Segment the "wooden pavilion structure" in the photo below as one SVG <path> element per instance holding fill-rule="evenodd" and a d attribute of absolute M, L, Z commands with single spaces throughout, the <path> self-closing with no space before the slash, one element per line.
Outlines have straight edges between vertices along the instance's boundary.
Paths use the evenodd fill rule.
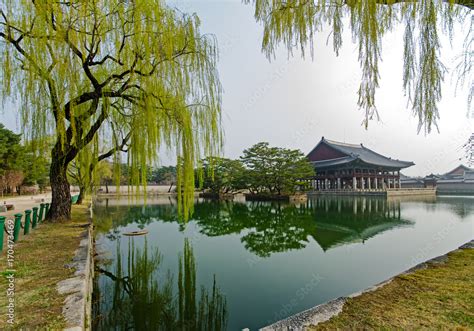
<path fill-rule="evenodd" d="M 314 191 L 329 191 L 378 192 L 401 188 L 400 177 L 400 170 L 414 165 L 414 163 L 409 161 L 403 161 L 384 156 L 360 144 L 350 144 L 328 140 L 323 137 L 317 145 L 307 156 L 307 157 L 316 169 L 316 176 L 310 180 Z"/>

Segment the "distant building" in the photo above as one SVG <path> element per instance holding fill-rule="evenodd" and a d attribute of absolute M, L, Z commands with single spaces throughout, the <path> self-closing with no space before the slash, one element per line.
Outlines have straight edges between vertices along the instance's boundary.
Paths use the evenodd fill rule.
<path fill-rule="evenodd" d="M 400 176 L 401 186 L 404 188 L 425 188 L 424 177 L 410 177 L 405 175 L 401 173 Z"/>
<path fill-rule="evenodd" d="M 441 176 L 437 181 L 437 192 L 440 194 L 474 194 L 474 169 L 461 165 Z"/>
<path fill-rule="evenodd" d="M 438 194 L 474 194 L 474 169 L 459 164 L 459 166 L 448 172 L 442 175 L 431 174 L 424 177 L 408 177 L 401 174 L 401 183 L 404 188 L 436 188 Z"/>
<path fill-rule="evenodd" d="M 317 191 L 335 190 L 352 191 L 385 191 L 389 189 L 401 188 L 400 175 L 400 170 L 414 165 L 413 162 L 399 160 L 384 156 L 362 145 L 350 144 L 328 140 L 323 137 L 321 140 L 307 156 L 307 157 L 316 169 L 316 175 L 312 181 L 313 188 Z"/>

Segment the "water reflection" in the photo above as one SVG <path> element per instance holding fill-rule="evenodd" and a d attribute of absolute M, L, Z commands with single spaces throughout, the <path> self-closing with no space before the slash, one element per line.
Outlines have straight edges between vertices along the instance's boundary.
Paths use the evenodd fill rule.
<path fill-rule="evenodd" d="M 183 251 L 179 256 L 179 267 L 177 285 L 173 281 L 173 276 L 170 271 L 160 277 L 162 257 L 157 247 L 150 251 L 146 239 L 143 247 L 135 247 L 134 239 L 129 239 L 128 250 L 124 253 L 118 240 L 116 246 L 116 253 L 112 268 L 101 266 L 97 267 L 98 276 L 94 288 L 94 330 L 169 330 L 198 331 L 203 330 L 217 331 L 226 329 L 227 319 L 226 300 L 217 286 L 215 276 L 211 292 L 202 286 L 198 295 L 196 280 L 196 265 L 192 247 L 186 238 Z M 128 260 L 124 263 L 121 258 L 126 255 Z M 178 295 L 175 299 L 174 289 L 177 288 Z"/>
<path fill-rule="evenodd" d="M 171 198 L 149 198 L 145 207 L 139 200 L 135 206 L 126 199 L 95 201 L 95 221 L 98 247 L 111 252 L 110 264 L 99 261 L 101 268 L 108 272 L 98 275 L 95 293 L 100 294 L 94 314 L 99 330 L 146 329 L 217 329 L 226 327 L 230 330 L 257 329 L 274 321 L 332 299 L 359 291 L 389 278 L 421 262 L 456 248 L 473 237 L 474 199 L 467 197 L 450 197 L 395 199 L 340 197 L 314 198 L 303 204 L 261 203 L 196 201 L 194 216 L 186 225 L 178 221 L 175 201 Z M 144 243 L 144 238 L 137 238 L 128 246 L 128 238 L 121 234 L 138 228 L 147 228 L 149 248 Z M 217 322 L 204 326 L 205 315 Z M 315 279 L 319 280 L 317 286 L 309 286 Z M 188 238 L 193 247 L 186 243 L 183 238 Z M 201 284 L 207 287 L 200 293 Z M 158 244 L 160 252 L 153 250 Z M 217 286 L 212 276 L 217 276 Z"/>
<path fill-rule="evenodd" d="M 304 248 L 311 239 L 315 240 L 324 251 L 340 245 L 356 242 L 363 242 L 383 232 L 399 227 L 409 227 L 414 223 L 401 217 L 401 201 L 376 198 L 356 197 L 325 197 L 311 200 L 306 203 L 297 205 L 278 202 L 237 202 L 229 201 L 221 202 L 200 200 L 196 202 L 192 219 L 198 226 L 200 233 L 212 237 L 234 234 L 240 234 L 240 239 L 246 249 L 263 258 L 275 253 Z M 170 198 L 157 205 L 137 206 L 113 206 L 109 204 L 98 210 L 97 219 L 101 220 L 97 231 L 104 231 L 112 239 L 120 234 L 118 227 L 134 222 L 142 228 L 151 223 L 158 220 L 165 222 L 178 222 L 182 231 L 186 226 L 178 221 L 176 205 Z"/>

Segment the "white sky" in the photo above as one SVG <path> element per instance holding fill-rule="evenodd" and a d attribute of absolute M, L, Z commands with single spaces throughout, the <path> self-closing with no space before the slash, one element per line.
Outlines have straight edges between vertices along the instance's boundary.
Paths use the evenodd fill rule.
<path fill-rule="evenodd" d="M 474 130 L 474 114 L 468 115 L 466 88 L 455 93 L 451 74 L 447 74 L 443 88 L 443 101 L 439 104 L 441 119 L 439 123 L 440 133 L 434 131 L 428 136 L 417 132 L 417 119 L 413 117 L 402 90 L 402 71 L 403 29 L 399 29 L 387 35 L 384 40 L 381 67 L 381 83 L 376 95 L 376 102 L 381 118 L 380 122 L 372 121 L 366 131 L 361 124 L 365 114 L 357 106 L 357 92 L 360 76 L 360 70 L 357 58 L 357 46 L 352 43 L 349 28 L 346 24 L 343 45 L 338 58 L 332 50 L 332 41 L 326 46 L 329 30 L 323 31 L 315 41 L 315 59 L 302 59 L 298 54 L 288 59 L 286 50 L 279 51 L 276 60 L 269 62 L 261 51 L 262 28 L 253 17 L 253 6 L 245 6 L 238 0 L 217 1 L 209 0 L 176 0 L 168 2 L 185 12 L 196 12 L 202 21 L 202 32 L 214 34 L 218 39 L 220 50 L 219 74 L 224 88 L 223 105 L 224 132 L 226 137 L 224 155 L 236 159 L 244 149 L 260 141 L 268 141 L 271 145 L 300 149 L 305 153 L 309 152 L 323 136 L 329 139 L 355 143 L 359 143 L 387 156 L 403 160 L 414 161 L 416 165 L 403 171 L 408 175 L 423 175 L 431 173 L 445 173 L 458 165 L 465 152 L 461 148 Z M 444 41 L 442 53 L 444 64 L 449 68 L 454 67 L 454 59 L 460 52 L 464 35 L 458 27 L 452 45 Z M 7 127 L 20 131 L 15 113 L 15 106 L 7 106 L 4 113 L 0 115 L 0 122 L 4 122 Z M 169 163 L 169 156 L 163 156 L 163 164 Z"/>

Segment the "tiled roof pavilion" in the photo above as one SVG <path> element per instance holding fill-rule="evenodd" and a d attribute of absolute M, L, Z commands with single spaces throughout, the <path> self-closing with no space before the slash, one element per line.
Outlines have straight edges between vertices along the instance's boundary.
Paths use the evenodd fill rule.
<path fill-rule="evenodd" d="M 333 190 L 352 190 L 375 191 L 397 188 L 401 188 L 400 175 L 400 170 L 414 165 L 413 162 L 400 160 L 391 158 L 378 153 L 366 147 L 362 144 L 351 144 L 328 140 L 323 137 L 320 141 L 307 156 L 309 160 L 315 168 L 316 172 L 315 176 L 311 181 L 313 188 L 318 191 Z"/>

